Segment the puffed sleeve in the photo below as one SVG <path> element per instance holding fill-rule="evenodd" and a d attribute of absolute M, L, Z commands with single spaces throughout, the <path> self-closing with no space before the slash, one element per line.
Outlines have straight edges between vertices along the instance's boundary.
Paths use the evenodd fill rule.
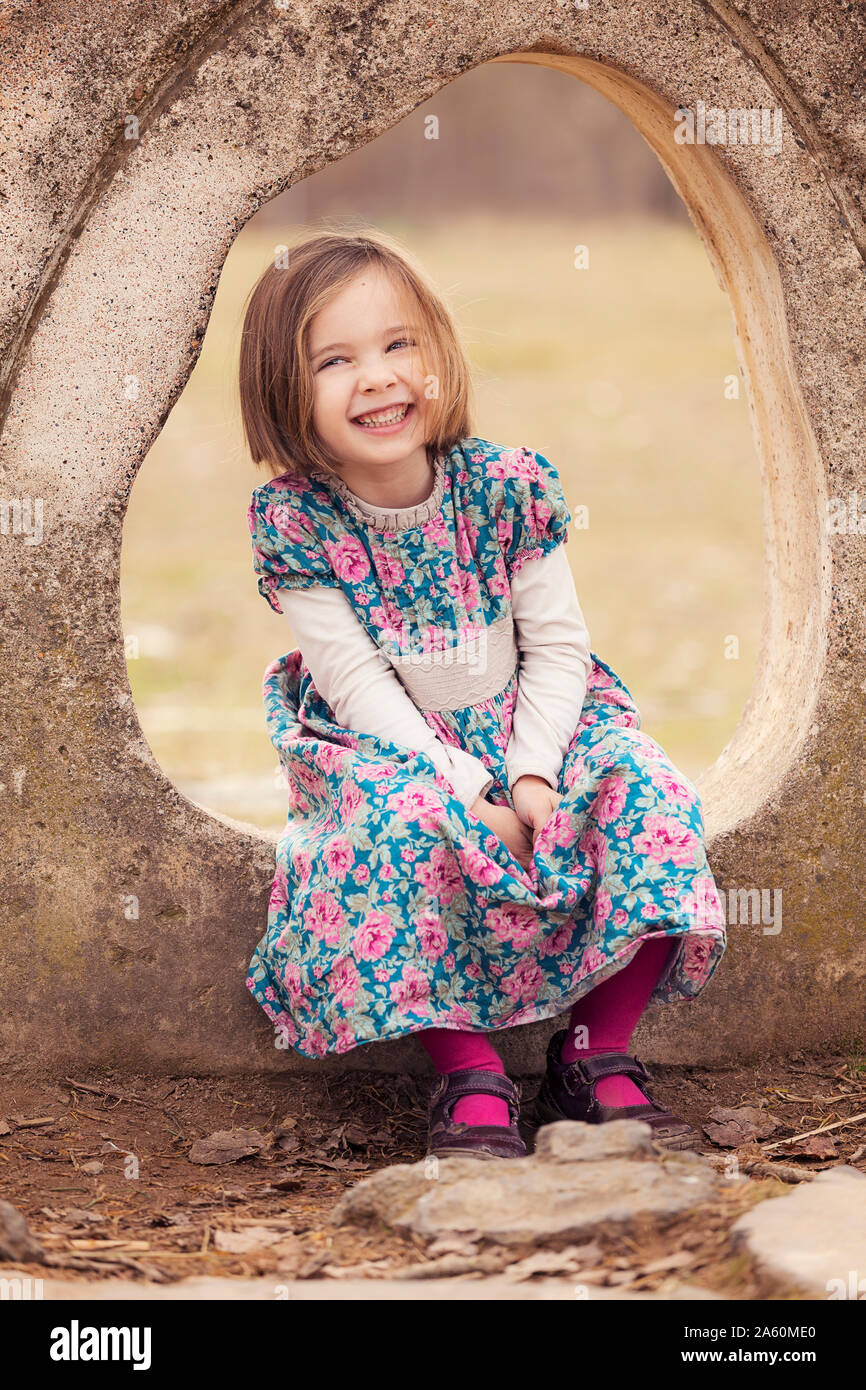
<path fill-rule="evenodd" d="M 525 447 L 508 451 L 502 455 L 500 465 L 503 479 L 504 503 L 497 522 L 498 532 L 509 580 L 518 573 L 527 560 L 544 556 L 568 540 L 567 528 L 571 515 L 557 470 L 543 455 Z"/>
<path fill-rule="evenodd" d="M 259 591 L 277 613 L 283 613 L 276 591 L 280 588 L 303 589 L 316 585 L 339 587 L 339 581 L 309 519 L 293 501 L 291 492 L 275 493 L 266 487 L 254 490 L 248 512 L 254 570 Z"/>

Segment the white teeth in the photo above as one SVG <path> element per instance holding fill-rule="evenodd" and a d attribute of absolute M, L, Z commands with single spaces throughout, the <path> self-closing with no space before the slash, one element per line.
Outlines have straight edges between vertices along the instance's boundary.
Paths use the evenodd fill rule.
<path fill-rule="evenodd" d="M 358 423 L 365 425 L 376 426 L 385 425 L 398 422 L 404 418 L 408 409 L 408 404 L 401 407 L 357 417 Z"/>

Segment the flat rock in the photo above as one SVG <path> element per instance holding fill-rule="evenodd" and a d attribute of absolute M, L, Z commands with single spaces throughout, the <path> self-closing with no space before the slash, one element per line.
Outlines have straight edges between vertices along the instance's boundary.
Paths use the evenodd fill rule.
<path fill-rule="evenodd" d="M 820 1171 L 811 1182 L 796 1187 L 790 1194 L 764 1201 L 738 1219 L 732 1228 L 733 1239 L 752 1253 L 761 1269 L 767 1274 L 818 1298 L 866 1298 L 866 1175 L 846 1164 Z"/>
<path fill-rule="evenodd" d="M 378 1222 L 432 1239 L 447 1233 L 467 1233 L 504 1245 L 540 1242 L 549 1237 L 586 1238 L 599 1228 L 629 1225 L 635 1218 L 651 1218 L 660 1223 L 720 1193 L 724 1182 L 702 1158 L 690 1152 L 658 1152 L 652 1143 L 649 1125 L 626 1119 L 599 1127 L 565 1120 L 542 1130 L 536 1153 L 525 1158 L 480 1160 L 469 1156 L 389 1166 L 357 1184 L 339 1203 L 334 1218 L 341 1222 L 363 1224 Z"/>

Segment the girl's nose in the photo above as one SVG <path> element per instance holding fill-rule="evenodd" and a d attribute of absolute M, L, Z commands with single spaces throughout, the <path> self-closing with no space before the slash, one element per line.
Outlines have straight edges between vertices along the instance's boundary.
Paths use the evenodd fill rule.
<path fill-rule="evenodd" d="M 359 370 L 358 388 L 362 391 L 370 391 L 386 389 L 395 384 L 397 378 L 392 364 L 385 360 L 375 363 L 362 364 Z"/>

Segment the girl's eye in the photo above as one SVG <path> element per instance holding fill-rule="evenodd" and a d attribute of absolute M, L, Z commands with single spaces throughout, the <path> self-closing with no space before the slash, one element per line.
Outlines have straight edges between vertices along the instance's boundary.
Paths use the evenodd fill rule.
<path fill-rule="evenodd" d="M 400 338 L 392 342 L 389 346 L 388 351 L 393 347 L 400 345 L 415 346 L 415 340 L 408 338 Z M 344 357 L 336 356 L 321 363 L 318 369 L 320 371 L 335 362 L 346 360 Z"/>

